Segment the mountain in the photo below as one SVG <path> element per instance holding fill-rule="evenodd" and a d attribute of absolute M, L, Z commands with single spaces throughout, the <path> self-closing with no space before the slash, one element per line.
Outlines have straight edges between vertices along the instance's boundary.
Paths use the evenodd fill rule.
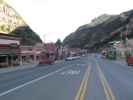
<path fill-rule="evenodd" d="M 63 42 L 65 46 L 72 47 L 85 48 L 93 50 L 93 48 L 102 46 L 110 41 L 116 40 L 120 40 L 122 35 L 120 34 L 123 33 L 123 34 L 127 32 L 129 34 L 127 34 L 129 38 L 132 38 L 133 34 L 133 10 L 129 10 L 131 11 L 124 12 L 118 15 L 112 15 L 104 14 L 92 20 L 92 22 L 88 24 L 81 26 L 74 32 L 69 35 L 65 38 Z"/>
<path fill-rule="evenodd" d="M 5 0 L 0 0 L 0 32 L 5 33 L 7 33 L 12 34 L 21 38 L 21 44 L 24 45 L 34 45 L 39 42 L 39 43 L 42 42 L 42 41 L 38 35 L 28 26 L 16 11 L 10 6 L 5 2 L 3 1 Z"/>
<path fill-rule="evenodd" d="M 42 43 L 42 41 L 38 35 L 32 30 L 31 29 L 29 26 L 22 26 L 18 27 L 14 30 L 11 32 L 9 33 L 12 35 L 14 35 L 21 38 L 21 44 L 24 45 L 35 45 L 37 43 Z"/>
<path fill-rule="evenodd" d="M 20 17 L 18 13 L 16 13 L 16 11 L 10 6 L 5 2 L 3 1 L 5 0 L 0 0 L 0 32 L 4 32 L 7 33 L 13 30 L 17 27 L 21 26 L 26 25 L 26 24 L 22 18 Z"/>

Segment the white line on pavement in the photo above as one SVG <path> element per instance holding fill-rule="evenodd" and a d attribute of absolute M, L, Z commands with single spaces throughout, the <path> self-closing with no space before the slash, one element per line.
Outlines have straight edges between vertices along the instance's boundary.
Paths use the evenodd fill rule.
<path fill-rule="evenodd" d="M 3 96 L 14 91 L 24 87 L 28 85 L 32 84 L 38 81 L 53 75 L 56 73 L 57 73 L 67 68 L 73 67 L 71 66 L 69 67 L 64 67 L 53 72 L 46 74 L 48 75 L 42 76 L 31 81 L 25 83 L 14 88 L 8 90 L 2 93 L 0 93 L 0 96 Z"/>

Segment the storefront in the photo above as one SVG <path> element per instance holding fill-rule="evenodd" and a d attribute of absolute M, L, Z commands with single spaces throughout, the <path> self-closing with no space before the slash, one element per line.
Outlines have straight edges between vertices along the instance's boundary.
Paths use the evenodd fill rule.
<path fill-rule="evenodd" d="M 20 39 L 11 35 L 0 33 L 0 67 L 7 67 L 19 65 L 19 60 L 20 50 L 19 45 L 20 47 Z"/>
<path fill-rule="evenodd" d="M 20 56 L 20 60 L 21 64 L 25 64 L 34 63 L 38 63 L 41 58 L 40 59 L 40 54 L 43 50 L 44 52 L 43 44 L 38 45 L 40 46 L 37 45 L 33 46 L 20 46 L 20 51 L 21 49 Z"/>

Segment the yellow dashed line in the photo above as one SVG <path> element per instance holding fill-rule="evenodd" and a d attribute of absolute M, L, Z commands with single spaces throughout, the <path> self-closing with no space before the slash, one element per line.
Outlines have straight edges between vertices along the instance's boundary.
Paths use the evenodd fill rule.
<path fill-rule="evenodd" d="M 82 81 L 81 82 L 79 89 L 77 92 L 75 99 L 76 100 L 84 100 L 85 99 L 85 95 L 87 88 L 88 80 L 90 75 L 91 67 L 89 65 L 86 71 Z"/>

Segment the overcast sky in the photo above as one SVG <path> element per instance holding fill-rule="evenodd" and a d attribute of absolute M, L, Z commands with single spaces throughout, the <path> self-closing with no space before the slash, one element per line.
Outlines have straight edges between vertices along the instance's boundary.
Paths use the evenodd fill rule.
<path fill-rule="evenodd" d="M 59 37 L 62 41 L 63 40 L 65 36 L 66 36 L 77 29 L 81 25 L 89 23 L 92 19 L 102 14 L 106 14 L 104 13 L 111 14 L 118 14 L 124 11 L 126 11 L 132 9 L 133 9 L 133 0 L 4 0 L 6 1 L 19 13 L 26 22 L 36 33 L 40 35 L 40 36 L 44 41 L 44 36 L 46 42 L 55 42 Z"/>

